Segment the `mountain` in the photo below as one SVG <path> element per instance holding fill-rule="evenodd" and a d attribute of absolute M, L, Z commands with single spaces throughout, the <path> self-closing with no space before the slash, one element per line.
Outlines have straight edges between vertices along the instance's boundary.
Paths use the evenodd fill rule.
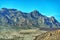
<path fill-rule="evenodd" d="M 12 9 L 2 8 L 0 10 L 0 29 L 33 29 L 37 28 L 42 29 L 53 29 L 58 28 L 56 29 L 60 28 L 60 23 L 52 16 L 53 17 L 48 17 L 44 15 L 42 15 L 39 11 L 35 10 L 29 13 L 27 13 L 20 11 L 16 9 Z"/>
<path fill-rule="evenodd" d="M 41 35 L 37 36 L 35 40 L 60 40 L 60 30 L 54 30 L 56 31 L 52 31 L 44 33 Z"/>

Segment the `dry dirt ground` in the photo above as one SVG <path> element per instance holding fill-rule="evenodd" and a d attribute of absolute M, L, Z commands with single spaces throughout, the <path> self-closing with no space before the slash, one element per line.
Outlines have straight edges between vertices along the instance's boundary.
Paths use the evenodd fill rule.
<path fill-rule="evenodd" d="M 56 31 L 52 31 L 44 33 L 36 37 L 35 40 L 60 40 L 60 30 L 54 30 Z"/>
<path fill-rule="evenodd" d="M 30 30 L 26 30 L 14 31 L 8 31 L 0 32 L 0 40 L 60 40 L 60 30 L 47 31 L 40 30 L 36 29 L 28 29 Z"/>
<path fill-rule="evenodd" d="M 41 33 L 46 33 L 46 31 L 39 30 L 37 29 L 38 30 L 34 29 L 31 29 L 27 30 L 21 30 L 17 32 L 16 31 L 12 31 L 0 32 L 0 40 L 35 40 L 35 39 L 37 36 L 43 34 Z"/>

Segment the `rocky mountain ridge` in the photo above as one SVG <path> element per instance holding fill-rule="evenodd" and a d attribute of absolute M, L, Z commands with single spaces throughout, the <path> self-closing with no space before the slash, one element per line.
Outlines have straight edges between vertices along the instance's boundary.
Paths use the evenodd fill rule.
<path fill-rule="evenodd" d="M 4 8 L 0 9 L 0 28 L 4 29 L 5 28 L 11 28 L 15 29 L 13 28 L 18 29 L 31 29 L 40 28 L 38 29 L 43 28 L 50 28 L 48 29 L 56 28 L 60 28 L 60 23 L 52 16 L 53 17 L 48 17 L 44 15 L 43 16 L 40 12 L 39 14 L 39 11 L 35 10 L 29 13 L 27 13 L 20 11 L 16 9 L 11 9 Z M 4 27 L 1 27 L 2 26 Z"/>

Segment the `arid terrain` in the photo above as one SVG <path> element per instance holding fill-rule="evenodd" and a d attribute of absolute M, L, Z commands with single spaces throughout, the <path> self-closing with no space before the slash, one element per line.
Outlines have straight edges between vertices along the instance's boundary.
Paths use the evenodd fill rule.
<path fill-rule="evenodd" d="M 54 30 L 56 31 L 52 31 L 44 33 L 36 37 L 35 40 L 60 40 L 60 30 Z"/>
<path fill-rule="evenodd" d="M 11 31 L 13 32 L 7 31 L 9 32 L 4 31 L 6 32 L 1 32 L 0 35 L 0 40 L 35 40 L 35 39 L 37 36 L 43 34 L 41 33 L 46 33 L 46 31 L 39 30 L 33 29 L 34 30 L 30 29 L 28 30 L 20 30 L 19 32 L 13 31 L 15 32 Z"/>
<path fill-rule="evenodd" d="M 60 40 L 60 30 L 47 31 L 35 29 L 29 29 L 27 30 L 21 30 L 17 32 L 18 31 L 5 31 L 0 33 L 0 40 Z"/>

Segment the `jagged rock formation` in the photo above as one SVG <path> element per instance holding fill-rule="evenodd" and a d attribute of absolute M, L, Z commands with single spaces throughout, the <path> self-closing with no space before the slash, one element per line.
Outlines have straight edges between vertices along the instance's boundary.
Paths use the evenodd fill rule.
<path fill-rule="evenodd" d="M 0 9 L 0 29 L 4 29 L 4 28 L 8 29 L 12 29 L 10 28 L 15 29 L 13 28 L 18 29 L 28 29 L 41 28 L 45 28 L 43 29 L 47 28 L 51 29 L 56 28 L 60 28 L 60 23 L 52 16 L 53 17 L 48 17 L 44 15 L 43 15 L 36 10 L 32 11 L 33 12 L 27 13 L 23 12 L 16 9 L 11 9 L 4 8 Z"/>

